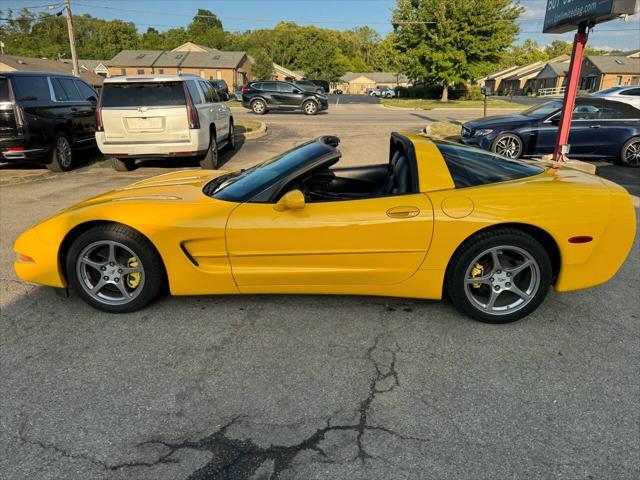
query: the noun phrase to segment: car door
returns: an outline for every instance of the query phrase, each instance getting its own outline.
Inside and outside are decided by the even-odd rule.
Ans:
[[[72,78],[62,77],[57,77],[51,80],[57,83],[63,93],[63,97],[55,99],[65,103],[67,118],[70,118],[73,128],[73,145],[82,146],[89,141],[93,140],[95,131],[95,111],[90,102],[83,99]]]
[[[581,103],[576,105],[573,112],[569,138],[570,151],[569,156],[573,155],[585,157],[594,155],[598,147],[598,143],[601,139],[599,115],[601,100],[595,99],[589,103]],[[535,151],[530,153],[540,155],[554,153],[555,144],[558,132],[561,112],[559,112],[539,123],[537,130],[537,137]]]
[[[276,85],[277,91],[275,95],[279,104],[284,107],[291,108],[296,108],[300,106],[302,101],[303,95],[301,89],[292,84],[285,82],[278,82]]]
[[[216,125],[217,117],[217,112],[210,103],[206,103],[205,100],[204,94],[198,84],[199,82],[195,80],[185,80],[185,83],[189,92],[192,102],[198,113],[201,129],[208,129],[211,124]]]
[[[213,116],[218,136],[221,139],[227,135],[229,127],[229,112],[227,107],[221,101],[218,93],[211,83],[206,81],[198,81],[199,84],[204,96],[205,102]]]
[[[86,109],[84,117],[86,124],[88,136],[95,141],[94,135],[96,130],[96,119],[95,112],[97,103],[98,95],[90,86],[83,81],[78,79],[74,79],[74,82],[83,102],[88,102],[88,106],[85,107]]]
[[[227,247],[235,281],[239,286],[294,285],[322,286],[331,285],[388,285],[402,282],[414,274],[424,259],[429,246],[433,227],[433,209],[429,198],[423,193],[354,200],[308,203],[301,210],[276,211],[271,203],[243,203],[234,210],[228,220],[226,233]]]

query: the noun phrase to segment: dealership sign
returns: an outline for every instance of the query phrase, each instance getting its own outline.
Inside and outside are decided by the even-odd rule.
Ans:
[[[548,0],[544,23],[543,33],[563,33],[568,31],[575,30],[580,23],[595,24],[613,19],[621,15],[629,14],[633,14],[635,9],[637,0]]]

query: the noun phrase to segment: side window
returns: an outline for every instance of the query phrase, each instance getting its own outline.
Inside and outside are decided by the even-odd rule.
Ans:
[[[253,83],[252,86],[253,89],[260,90],[260,91],[264,90],[262,82],[256,82],[258,83]]]
[[[277,91],[277,84],[274,82],[263,82],[261,90],[266,91]]]
[[[26,75],[26,76],[13,77],[12,84],[16,100],[20,101],[51,100],[51,95],[46,76]]]
[[[572,120],[589,120],[596,119],[600,118],[600,108],[594,105],[588,104],[581,104],[575,106],[572,117]]]
[[[218,94],[216,90],[210,83],[201,81],[200,85],[204,93],[205,99],[205,103],[212,103],[220,101]]]
[[[51,77],[50,79],[53,87],[55,100],[58,101],[68,101],[69,99],[67,95],[65,90],[62,87],[60,83],[58,78]]]
[[[292,93],[297,92],[298,89],[294,86],[288,83],[277,83],[277,88],[279,92],[288,93]]]
[[[69,78],[58,78],[61,85],[66,94],[68,101],[81,101],[82,99],[80,93],[76,87],[73,80]]]
[[[82,81],[78,80],[74,80],[76,86],[80,92],[82,99],[86,101],[97,101],[97,95],[95,91],[88,85]]]
[[[186,84],[192,100],[193,104],[202,104],[203,100],[201,96],[195,81],[191,80],[185,81],[185,85]]]
[[[632,89],[626,90],[622,92],[623,95],[638,96],[640,96],[640,88],[634,88]]]

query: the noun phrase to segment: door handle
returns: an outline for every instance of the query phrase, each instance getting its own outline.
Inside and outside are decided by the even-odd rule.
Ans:
[[[400,207],[395,207],[388,209],[386,213],[388,217],[395,218],[411,218],[415,217],[419,215],[420,211],[417,207],[407,206],[398,206]]]

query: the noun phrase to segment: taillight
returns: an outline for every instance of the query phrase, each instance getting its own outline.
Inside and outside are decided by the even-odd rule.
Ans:
[[[16,126],[18,130],[26,131],[26,127],[25,116],[23,108],[16,103],[12,86],[10,80],[8,83],[8,87],[9,101],[12,105]]]
[[[245,94],[249,92],[249,87],[248,85],[244,85],[242,89],[242,93]]]
[[[183,82],[183,86],[187,108],[188,120],[190,129],[199,129],[200,127],[199,116],[197,110],[194,106],[191,99],[187,86],[185,82]]]

